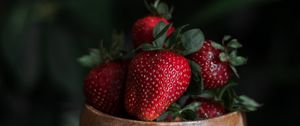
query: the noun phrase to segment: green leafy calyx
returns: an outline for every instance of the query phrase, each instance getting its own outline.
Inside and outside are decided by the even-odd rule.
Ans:
[[[146,0],[144,0],[145,5],[148,10],[154,15],[166,18],[168,20],[172,18],[173,6],[170,8],[169,7],[166,3],[159,1],[161,0],[157,0],[153,3],[150,3]]]
[[[103,41],[100,42],[98,50],[97,48],[90,49],[89,54],[83,55],[82,57],[78,58],[78,62],[83,66],[86,67],[91,68],[100,64],[101,64],[114,60],[124,59],[126,56],[128,59],[128,55],[125,55],[125,51],[126,52],[123,47],[124,47],[124,33],[120,33],[114,32],[114,34],[112,36],[112,43],[109,48],[105,48],[103,44]]]

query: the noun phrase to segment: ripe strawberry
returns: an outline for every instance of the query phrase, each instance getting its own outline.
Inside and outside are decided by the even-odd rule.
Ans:
[[[187,103],[196,102],[200,102],[200,107],[196,110],[197,116],[201,119],[206,119],[215,117],[220,116],[225,114],[225,110],[223,106],[220,104],[216,102],[202,98],[198,98],[193,100],[189,99]]]
[[[198,116],[203,119],[211,118],[223,115],[225,114],[225,110],[223,106],[222,105],[215,102],[204,99],[200,99],[201,105],[197,111]]]
[[[228,62],[222,62],[219,57],[219,56],[222,51],[219,49],[214,48],[212,45],[212,41],[208,40],[207,39],[204,43],[202,48],[200,48],[200,50],[190,55],[189,54],[189,58],[196,62],[196,63],[200,65],[201,69],[201,76],[203,80],[205,89],[211,89],[221,87],[225,85],[229,80],[230,76],[230,71],[231,73],[230,67]]]
[[[163,112],[185,92],[189,84],[191,76],[191,70],[188,61],[182,56],[169,51],[145,51],[136,55],[132,60],[129,66],[128,72],[128,76],[126,84],[125,101],[125,108],[129,114],[133,115],[142,120],[153,120],[160,116]]]
[[[167,26],[169,23],[166,19],[162,17],[152,16],[147,16],[147,17],[139,19],[134,23],[132,30],[132,36],[135,48],[136,47],[137,47],[143,43],[146,42],[150,43],[152,42],[154,38],[153,37],[153,30],[155,27],[159,22],[164,22]],[[167,36],[168,36],[174,31],[174,27],[170,27],[167,32]]]
[[[127,68],[127,63],[121,62],[110,62],[105,64],[96,67],[91,70],[85,80],[84,87],[84,92],[87,99],[87,103],[94,107],[100,111],[108,114],[115,115],[119,114],[121,112],[123,105],[123,85],[125,84]]]

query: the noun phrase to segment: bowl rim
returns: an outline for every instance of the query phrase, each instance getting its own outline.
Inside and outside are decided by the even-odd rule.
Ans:
[[[220,120],[234,116],[238,116],[239,115],[243,116],[244,113],[239,111],[236,111],[228,113],[227,114],[216,117],[211,118],[203,120],[188,121],[172,122],[162,122],[146,121],[136,120],[123,118],[110,115],[104,113],[87,104],[85,104],[84,107],[98,116],[102,116],[107,118],[111,118],[119,121],[123,121],[135,123],[141,123],[145,124],[149,123],[154,124],[152,123],[159,124],[183,124],[181,123],[187,124],[194,123],[192,124],[197,123],[203,123],[207,121],[207,122],[217,120],[215,119],[220,119]]]

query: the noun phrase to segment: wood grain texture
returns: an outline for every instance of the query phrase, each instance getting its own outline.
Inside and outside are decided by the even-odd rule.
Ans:
[[[246,122],[244,113],[238,112],[234,112],[218,117],[205,120],[194,121],[182,122],[148,122],[133,120],[125,119],[112,116],[103,113],[98,111],[92,107],[88,105],[85,105],[82,111],[80,119],[80,126],[246,126]]]

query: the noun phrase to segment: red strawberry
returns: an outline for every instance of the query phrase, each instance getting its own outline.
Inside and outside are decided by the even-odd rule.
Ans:
[[[220,116],[225,114],[225,110],[223,106],[220,104],[216,102],[202,98],[198,98],[193,100],[191,99],[190,98],[187,102],[187,103],[196,102],[200,102],[200,107],[196,110],[197,114],[197,116],[201,119],[206,119],[215,117]]]
[[[123,104],[123,85],[125,84],[127,68],[127,63],[121,62],[111,62],[104,64],[96,67],[91,70],[85,80],[84,88],[84,92],[87,99],[87,103],[94,107],[100,111],[109,114],[113,115],[120,114],[118,113],[122,110]]]
[[[166,19],[162,17],[152,16],[147,16],[147,17],[139,19],[134,23],[132,30],[132,36],[135,48],[136,47],[137,47],[143,43],[146,42],[151,43],[153,40],[153,30],[155,27],[159,22],[163,22],[166,23],[167,26],[169,23]],[[167,36],[168,36],[174,31],[174,27],[170,27],[167,32]]]
[[[185,92],[189,84],[191,76],[191,70],[187,59],[180,55],[169,51],[146,51],[138,54],[134,57],[129,66],[128,72],[128,76],[126,84],[125,103],[125,108],[129,114],[133,115],[142,120],[153,120],[160,116],[163,112]]]
[[[201,105],[197,111],[198,116],[202,119],[212,118],[215,117],[220,116],[225,114],[225,110],[223,106],[221,104],[211,101],[204,99],[200,99]]]
[[[207,39],[204,43],[202,48],[198,51],[197,52],[190,55],[189,58],[196,62],[196,63],[200,65],[201,69],[201,76],[203,80],[205,89],[211,89],[221,87],[225,85],[229,80],[230,76],[230,71],[231,73],[230,67],[228,62],[223,62],[219,59],[219,55],[222,51],[219,49],[217,49],[212,46],[212,41],[208,40]]]

